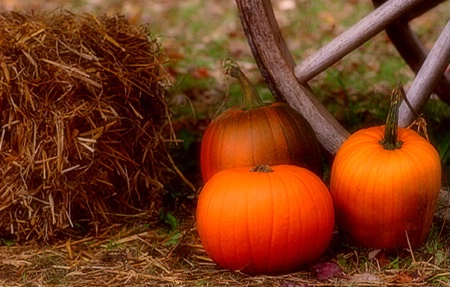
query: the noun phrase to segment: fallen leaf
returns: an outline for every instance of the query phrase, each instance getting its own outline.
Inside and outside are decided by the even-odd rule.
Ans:
[[[341,277],[344,275],[342,269],[336,263],[332,262],[324,262],[322,263],[318,263],[312,266],[313,270],[316,274],[319,281],[323,281],[337,277]]]
[[[32,263],[27,261],[23,260],[14,259],[0,258],[0,264],[8,265],[12,265],[16,267],[22,266],[25,265],[32,265]]]
[[[377,261],[380,268],[383,268],[391,263],[391,260],[388,259],[385,252],[379,250],[379,252],[378,252],[371,258],[371,254],[369,252],[369,259],[372,259],[376,260]]]
[[[370,251],[368,255],[369,260],[371,260],[375,258],[381,251],[381,249],[377,249]]]
[[[303,284],[299,285],[289,281],[285,281],[279,286],[282,287],[310,287],[307,285]]]
[[[396,281],[400,283],[412,283],[414,278],[409,275],[403,272],[401,272],[396,275]]]
[[[356,274],[351,277],[349,281],[354,284],[355,283],[375,283],[380,281],[380,279],[376,275],[369,273],[363,273],[361,274]]]

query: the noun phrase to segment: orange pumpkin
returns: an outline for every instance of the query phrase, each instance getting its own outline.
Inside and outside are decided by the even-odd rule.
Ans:
[[[233,108],[224,112],[211,122],[203,136],[200,154],[200,163],[202,178],[205,182],[220,170],[238,167],[249,167],[263,163],[271,165],[284,164],[290,164],[308,168],[320,176],[322,175],[322,160],[319,143],[309,123],[295,110],[285,103],[278,102],[268,106],[264,105],[249,80],[242,72],[237,64],[228,59],[226,73],[236,78],[240,81],[244,94],[244,101],[241,107]]]
[[[308,170],[297,166],[283,165],[270,167],[263,165],[251,170],[247,168],[238,168],[221,171],[212,177],[204,186],[199,197],[197,212],[198,232],[207,254],[219,265],[224,268],[241,271],[250,274],[278,274],[291,272],[319,258],[330,242],[334,225],[334,213],[331,197],[327,188],[318,176]]]
[[[348,138],[338,151],[333,164],[331,174],[330,191],[334,202],[336,213],[336,220],[341,232],[345,234],[353,244],[366,247],[381,248],[401,248],[408,247],[408,239],[412,246],[417,246],[426,240],[431,226],[441,184],[441,168],[439,155],[433,146],[421,136],[413,130],[397,127],[398,107],[404,94],[400,84],[394,90],[392,94],[392,102],[386,125],[359,130]]]

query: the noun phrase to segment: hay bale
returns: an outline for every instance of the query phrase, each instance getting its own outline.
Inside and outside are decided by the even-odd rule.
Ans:
[[[165,99],[165,87],[168,79],[161,66],[164,56],[156,39],[151,38],[148,26],[131,26],[123,16],[101,17],[86,14],[78,15],[63,10],[55,12],[24,13],[10,12],[0,14],[0,236],[12,235],[18,240],[34,238],[47,240],[62,230],[72,227],[82,221],[95,228],[112,221],[115,215],[150,212],[160,205],[164,180],[173,175],[165,145],[170,136],[167,126],[169,112]]]

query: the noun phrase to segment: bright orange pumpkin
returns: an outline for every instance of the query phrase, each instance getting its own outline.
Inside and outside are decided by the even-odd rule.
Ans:
[[[249,167],[264,163],[269,165],[290,164],[308,168],[320,176],[322,175],[322,158],[319,144],[315,134],[310,125],[302,115],[285,103],[277,102],[268,106],[264,105],[249,80],[242,72],[237,64],[228,59],[227,73],[240,81],[244,94],[244,101],[242,106],[227,110],[213,120],[204,133],[201,145],[200,158],[200,163],[202,178],[205,182],[220,170],[238,167]]]
[[[393,90],[391,109],[388,116],[386,126],[380,126],[359,130],[348,138],[338,151],[333,164],[331,174],[330,191],[334,202],[336,213],[336,220],[341,232],[348,236],[350,242],[360,246],[378,248],[403,248],[408,247],[408,238],[412,246],[418,246],[426,240],[431,226],[441,184],[441,167],[439,155],[433,146],[421,136],[413,130],[397,127],[398,107],[404,94],[400,84]]]
[[[198,231],[203,245],[208,255],[221,267],[250,274],[279,274],[291,272],[319,258],[326,249],[331,239],[334,225],[334,212],[331,197],[327,188],[318,176],[306,169],[297,166],[283,165],[270,167],[263,165],[251,170],[247,168],[239,168],[220,171],[207,182],[200,193],[197,210]]]

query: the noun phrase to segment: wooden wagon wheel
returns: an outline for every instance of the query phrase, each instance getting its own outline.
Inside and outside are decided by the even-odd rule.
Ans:
[[[402,55],[417,74],[407,96],[416,111],[421,111],[434,89],[445,102],[450,103],[450,78],[443,75],[450,61],[450,20],[446,25],[433,47],[428,54],[409,28],[408,21],[418,15],[435,6],[444,0],[393,0],[389,1],[377,0],[373,1],[377,8],[353,26],[297,65],[295,63],[289,51],[281,33],[269,0],[236,0],[242,25],[257,65],[272,92],[277,100],[286,101],[309,121],[315,131],[322,146],[332,154],[336,153],[338,149],[349,134],[326,109],[319,101],[308,86],[307,82],[384,29],[387,29],[390,37],[395,38],[393,42]],[[401,106],[399,124],[405,127],[414,120],[414,116],[406,107]],[[416,52],[415,56],[407,52],[412,50]],[[420,54],[420,59],[414,58]]]

